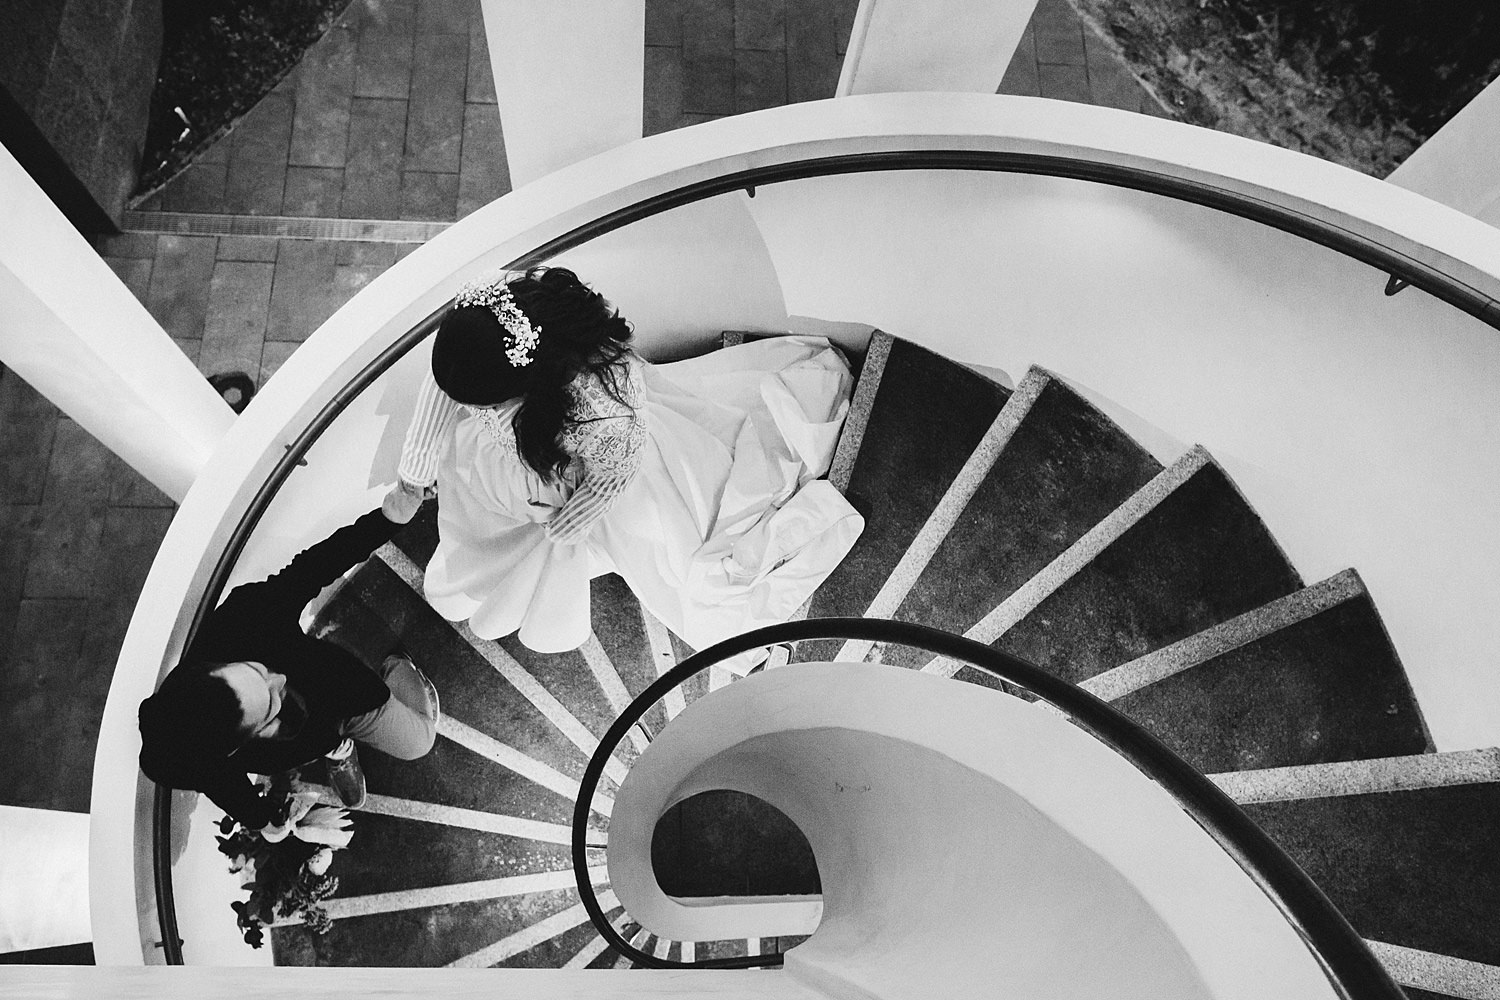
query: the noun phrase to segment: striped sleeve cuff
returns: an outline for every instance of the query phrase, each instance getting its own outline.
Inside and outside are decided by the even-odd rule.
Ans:
[[[424,377],[418,396],[415,410],[405,436],[398,473],[403,481],[414,486],[429,486],[436,481],[439,455],[447,433],[458,415],[459,405],[440,390],[430,371]]]

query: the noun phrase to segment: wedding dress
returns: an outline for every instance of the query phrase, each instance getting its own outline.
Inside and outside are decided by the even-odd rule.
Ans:
[[[517,631],[523,644],[544,653],[575,649],[590,637],[590,578],[618,572],[645,607],[688,644],[699,649],[745,630],[787,620],[845,556],[863,528],[863,519],[825,479],[848,406],[852,377],[842,357],[822,338],[783,337],[759,340],[684,361],[655,366],[629,354],[615,395],[595,373],[584,372],[570,384],[570,420],[560,442],[571,460],[558,480],[543,479],[518,456],[512,424],[519,399],[492,409],[463,407],[442,394],[428,375],[402,457],[401,474],[409,483],[438,485],[438,547],[426,569],[424,591],[431,605],[449,620],[467,620],[476,635],[492,639]]]

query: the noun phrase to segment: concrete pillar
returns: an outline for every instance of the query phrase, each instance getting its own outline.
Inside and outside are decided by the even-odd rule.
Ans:
[[[173,341],[9,153],[0,148],[0,360],[174,500],[181,500],[234,418],[234,414]]]
[[[569,164],[642,137],[643,120],[644,0],[482,0],[482,9],[512,185],[517,187]]]
[[[1386,178],[1389,182],[1426,196],[1491,225],[1500,226],[1500,79],[1493,81]]]
[[[0,953],[41,949],[84,943],[91,940],[88,892],[88,856],[89,814],[83,813],[0,806]]]
[[[836,95],[918,91],[996,92],[1035,7],[1034,0],[860,0]]]

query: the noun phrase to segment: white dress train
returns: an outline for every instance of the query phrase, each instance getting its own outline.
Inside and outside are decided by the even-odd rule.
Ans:
[[[619,573],[646,608],[691,646],[698,649],[743,631],[788,619],[845,556],[863,528],[863,519],[825,479],[849,402],[852,378],[844,359],[821,338],[783,337],[755,341],[685,361],[655,366],[631,355],[617,401],[588,373],[570,385],[572,422],[561,443],[572,459],[560,481],[545,481],[519,458],[511,425],[516,402],[494,409],[463,408],[426,383],[402,459],[402,477],[419,485],[436,477],[439,499],[439,545],[426,569],[425,593],[432,606],[450,620],[468,620],[476,635],[494,639],[518,630],[521,643],[543,653],[575,649],[590,636],[590,578],[611,571]]]

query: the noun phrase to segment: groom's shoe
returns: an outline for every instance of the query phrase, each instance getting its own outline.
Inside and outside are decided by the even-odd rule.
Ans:
[[[325,758],[329,781],[344,806],[356,810],[365,804],[367,797],[366,781],[359,760],[356,747],[352,740],[346,738],[343,743]],[[336,758],[333,754],[342,754],[346,749],[348,753]]]

